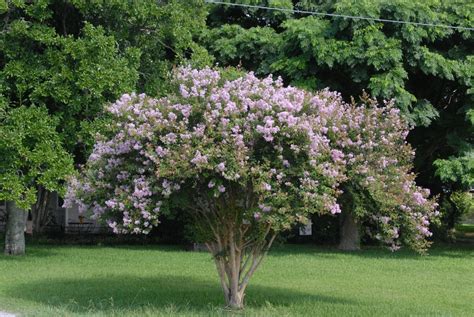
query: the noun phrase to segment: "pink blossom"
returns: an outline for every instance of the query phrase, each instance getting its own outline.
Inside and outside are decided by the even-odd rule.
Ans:
[[[262,204],[259,204],[259,208],[264,212],[267,213],[271,211],[273,209],[271,208],[273,207]]]
[[[220,163],[216,166],[216,168],[217,170],[221,172],[224,172],[226,168],[225,164],[226,163],[222,162]]]
[[[198,166],[203,165],[208,163],[207,155],[202,155],[200,151],[196,151],[194,158],[190,162]]]
[[[423,205],[427,201],[423,196],[421,193],[417,192],[415,192],[414,194],[413,192],[413,197],[416,204],[421,205]]]
[[[331,150],[331,158],[335,161],[337,162],[338,161],[342,160],[344,157],[344,153],[342,151],[338,150]]]
[[[336,214],[341,213],[341,210],[339,204],[335,203],[331,205],[329,209],[330,209],[331,214]]]

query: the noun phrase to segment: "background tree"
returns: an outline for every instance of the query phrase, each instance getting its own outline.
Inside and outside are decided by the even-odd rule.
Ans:
[[[221,65],[238,65],[262,75],[274,73],[282,76],[287,83],[313,90],[327,87],[340,91],[345,99],[359,95],[363,89],[379,99],[395,98],[397,106],[410,123],[416,126],[407,138],[416,150],[415,167],[420,184],[431,189],[432,193],[441,195],[441,201],[448,200],[453,191],[464,191],[473,185],[473,160],[472,81],[474,70],[474,61],[472,53],[473,31],[436,27],[428,27],[400,24],[382,23],[357,19],[329,18],[296,14],[280,15],[278,21],[270,19],[267,11],[259,9],[231,7],[212,5],[209,20],[210,30],[203,35],[202,41]],[[311,1],[273,2],[271,6],[276,6],[355,16],[472,27],[474,7],[472,1],[411,1],[407,0],[387,1],[355,1],[349,0],[327,1]],[[457,212],[454,207],[441,210],[447,219]],[[234,1],[238,3],[255,4],[250,1]],[[449,227],[456,221],[450,221]]]
[[[137,86],[137,90],[153,96],[164,94],[170,81],[169,74],[173,67],[185,61],[189,64],[202,67],[209,64],[213,59],[204,48],[195,42],[196,35],[206,27],[207,10],[202,0],[183,1],[174,0],[112,1],[95,1],[75,0],[71,2],[81,14],[85,20],[94,25],[103,27],[107,35],[113,36],[118,43],[118,47],[122,51],[132,48],[140,50],[140,60],[138,70],[139,74]]]
[[[97,127],[102,124],[101,113],[104,103],[113,101],[125,91],[144,90],[152,95],[158,95],[166,89],[167,77],[174,64],[186,59],[206,61],[206,51],[193,42],[193,35],[205,22],[205,11],[201,2],[181,1],[67,1],[57,0],[31,1],[0,1],[0,96],[11,108],[41,106],[59,122],[56,126],[65,150],[73,156],[76,163],[83,163],[91,149],[93,142],[92,136]],[[41,186],[38,190],[38,198],[33,206],[34,230],[39,232],[46,218],[48,191]]]
[[[5,248],[5,255],[21,255],[25,253],[25,246],[24,233],[26,222],[26,215],[25,210],[29,210],[36,200],[37,191],[39,187],[52,191],[63,192],[64,179],[73,172],[73,165],[71,156],[64,149],[60,137],[56,131],[57,120],[52,119],[44,108],[34,106],[28,107],[24,106],[4,111],[0,115],[0,200],[7,201],[7,218]]]

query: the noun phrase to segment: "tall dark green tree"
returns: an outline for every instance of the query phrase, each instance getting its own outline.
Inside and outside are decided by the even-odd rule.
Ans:
[[[452,193],[468,190],[474,186],[474,159],[473,155],[474,127],[473,114],[474,32],[469,30],[395,23],[382,23],[368,20],[315,16],[299,13],[268,16],[270,11],[252,8],[242,8],[213,4],[208,21],[210,28],[202,37],[203,42],[221,65],[240,65],[261,75],[272,73],[282,76],[288,84],[314,89],[329,87],[342,92],[344,97],[359,96],[364,89],[379,99],[395,98],[397,106],[415,127],[409,135],[409,140],[417,152],[415,170],[418,174],[418,182],[436,194],[441,194],[441,201],[449,200]],[[349,0],[327,1],[264,1],[263,5],[365,17],[468,27],[474,27],[474,2],[466,0],[441,1],[435,0],[357,1]],[[460,212],[454,204],[442,204],[443,222],[449,224],[446,229],[454,225]],[[252,0],[234,1],[234,3],[255,4]]]
[[[198,67],[210,64],[212,60],[205,49],[194,41],[197,34],[206,27],[207,10],[202,0],[181,1],[177,0],[152,0],[130,1],[120,0],[106,1],[73,0],[74,7],[80,12],[84,20],[104,28],[105,32],[116,40],[118,48],[122,51],[132,48],[141,50],[138,70],[139,74],[137,86],[137,90],[152,95],[162,94],[167,89],[168,77],[171,68],[181,63],[191,64]]]
[[[209,63],[210,59],[206,50],[194,42],[195,33],[205,25],[206,10],[202,1],[158,1],[154,0],[132,1],[119,0],[109,1],[59,0],[0,0],[0,101],[7,117],[16,109],[38,107],[46,110],[41,114],[56,122],[54,128],[58,134],[62,148],[74,158],[75,163],[84,162],[89,152],[93,133],[100,124],[104,104],[115,101],[122,93],[133,91],[144,91],[151,95],[160,95],[167,87],[167,77],[174,66],[185,61],[197,65]],[[34,187],[39,200],[46,199],[44,193],[47,188],[38,183]],[[40,202],[28,200],[37,207],[46,205]],[[37,208],[32,208],[34,217]],[[10,190],[5,185],[2,190]]]

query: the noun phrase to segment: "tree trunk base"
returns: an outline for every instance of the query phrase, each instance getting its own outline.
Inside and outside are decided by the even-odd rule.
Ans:
[[[338,250],[349,251],[356,251],[360,250],[360,240],[359,225],[356,220],[354,216],[351,212],[347,212],[342,214],[342,220],[340,234],[340,242],[338,246]]]
[[[230,294],[228,299],[227,300],[227,308],[231,309],[232,310],[243,310],[244,308],[244,294],[242,294],[239,292],[236,294]]]
[[[6,225],[5,246],[4,253],[7,255],[25,255],[25,237],[24,233],[26,222],[26,212],[16,206],[14,202],[7,202],[7,220]]]

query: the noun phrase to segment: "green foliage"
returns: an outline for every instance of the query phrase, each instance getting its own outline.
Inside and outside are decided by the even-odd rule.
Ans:
[[[468,188],[474,183],[474,152],[472,151],[460,157],[453,157],[449,159],[439,159],[434,162],[437,169],[436,172],[441,179],[446,182],[459,182],[463,185]]]
[[[45,108],[33,106],[28,108],[23,106],[9,111],[0,117],[0,200],[14,201],[20,208],[29,209],[36,200],[36,186],[42,186],[51,191],[63,192],[63,182],[66,176],[73,172],[72,157],[64,150],[59,136],[56,131],[57,120],[50,117]]]
[[[451,196],[451,198],[453,202],[459,210],[461,210],[463,214],[465,214],[472,210],[473,207],[474,209],[474,198],[471,194],[467,192],[457,191],[458,192],[454,192]]]
[[[76,161],[83,162],[91,143],[92,127],[101,126],[92,122],[101,114],[104,104],[115,100],[126,91],[145,91],[151,95],[160,95],[170,87],[168,77],[174,65],[181,63],[203,66],[211,63],[212,59],[203,48],[193,41],[194,34],[205,25],[205,8],[202,1],[98,1],[75,0],[71,1],[47,0],[31,2],[32,1],[8,1],[0,21],[1,34],[0,41],[0,95],[13,107],[38,105],[46,107],[49,113],[59,118],[58,128],[67,150],[75,156]]]
[[[163,90],[169,89],[168,78],[169,72],[173,66],[182,63],[188,63],[196,67],[201,67],[211,64],[212,59],[203,48],[194,42],[194,38],[197,32],[205,27],[206,12],[203,0],[181,1],[177,0],[167,1],[146,0],[136,1],[97,1],[73,0],[73,4],[81,13],[86,21],[104,27],[107,33],[115,38],[121,50],[132,47],[140,50],[139,77],[137,89],[150,95],[163,94]]]
[[[209,30],[209,32],[203,34],[201,40],[206,42],[218,61],[224,65],[238,65],[245,62],[246,67],[260,73],[268,73],[271,71],[269,62],[265,60],[265,57],[276,53],[280,42],[278,37],[273,37],[273,32],[270,28],[258,27],[248,30],[248,31],[237,25],[224,25],[223,27]]]
[[[229,23],[238,23],[245,27],[260,25],[260,26],[267,25],[277,27],[281,22],[293,15],[289,12],[274,10],[267,10],[249,7],[225,6],[212,6],[208,21],[210,25],[217,25],[221,24],[221,17],[224,16],[227,18]],[[292,0],[224,0],[223,2],[253,6],[262,6],[283,9],[292,9],[293,5]]]
[[[0,0],[0,14],[2,14],[8,10],[8,5],[6,1],[7,0]]]
[[[128,48],[120,52],[113,37],[105,34],[104,29],[87,23],[74,34],[68,34],[65,24],[62,31],[57,30],[58,26],[49,19],[58,13],[51,8],[55,1],[45,1],[32,4],[23,1],[12,5],[7,14],[9,22],[5,26],[6,30],[2,35],[3,44],[0,49],[2,68],[0,72],[1,92],[14,107],[41,105],[59,119],[58,129],[69,152],[79,154],[84,146],[76,139],[81,130],[81,122],[91,120],[100,112],[105,102],[113,100],[123,91],[133,89],[137,81],[140,52],[137,48]],[[45,3],[44,7],[39,5]]]
[[[452,241],[456,239],[455,233],[455,225],[461,220],[463,216],[469,213],[474,211],[474,199],[471,193],[462,191],[455,191],[449,195],[445,195],[440,205],[440,212],[441,222],[435,229],[439,232],[439,236],[443,239],[447,240]]]

